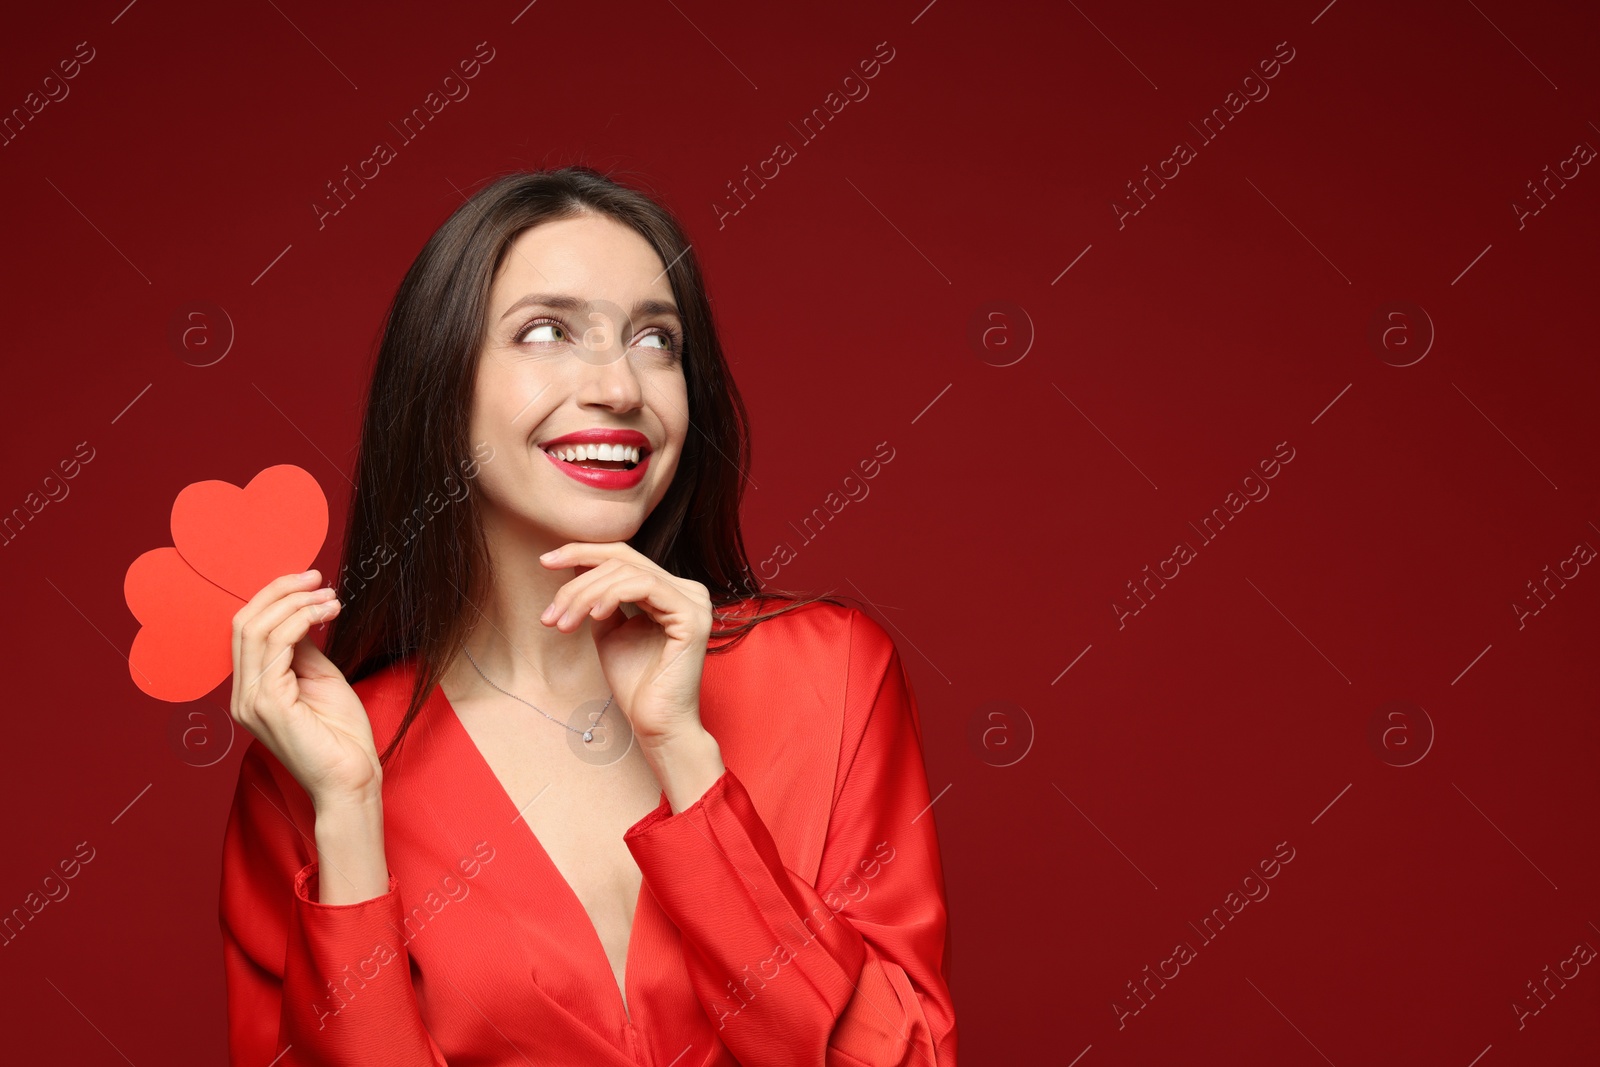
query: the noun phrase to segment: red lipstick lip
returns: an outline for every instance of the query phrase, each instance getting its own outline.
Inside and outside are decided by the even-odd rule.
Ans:
[[[557,468],[578,482],[600,489],[621,490],[633,488],[641,483],[651,458],[648,452],[641,452],[641,460],[635,467],[625,470],[590,469],[566,462],[547,451],[541,450]]]
[[[538,447],[559,470],[581,483],[600,489],[621,490],[633,488],[642,482],[652,454],[652,447],[648,437],[638,431],[618,428],[593,428],[575,432],[540,443]],[[580,444],[609,444],[613,446],[635,447],[640,450],[640,461],[633,468],[625,470],[610,470],[585,468],[565,461],[551,453],[550,449],[561,446]]]

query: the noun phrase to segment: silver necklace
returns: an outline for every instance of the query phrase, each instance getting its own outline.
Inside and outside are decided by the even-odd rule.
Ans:
[[[588,743],[592,742],[594,729],[614,698],[614,694],[608,697],[605,705],[597,716],[593,724],[587,730],[581,730],[549,715],[530,702],[501,688],[488,678],[469,651],[463,645],[463,650],[474,667],[487,683],[498,691],[529,706],[551,721],[581,735],[584,742]]]

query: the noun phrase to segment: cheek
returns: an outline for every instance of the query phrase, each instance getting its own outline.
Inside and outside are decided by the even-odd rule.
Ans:
[[[680,452],[689,431],[688,393],[686,381],[680,369],[659,383],[660,394],[670,399],[663,409],[658,412],[669,439],[678,444]]]
[[[474,384],[473,422],[485,432],[502,436],[528,430],[538,417],[536,397],[550,396],[555,376],[551,367],[529,359],[514,359],[496,350],[484,354],[480,362]]]
[[[508,380],[500,382],[485,382],[473,406],[470,418],[470,440],[474,442],[487,441],[493,445],[497,455],[506,452],[514,454],[532,450],[532,431],[546,415],[549,398],[554,393],[542,383]]]
[[[497,452],[497,462],[481,466],[472,493],[482,501],[486,501],[501,507],[509,507],[514,495],[514,489],[508,482],[508,476],[512,473],[510,464],[499,462],[504,453]]]

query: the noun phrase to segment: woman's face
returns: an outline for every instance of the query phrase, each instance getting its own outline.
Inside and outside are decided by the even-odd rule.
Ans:
[[[588,215],[539,224],[516,237],[491,287],[487,336],[476,379],[470,445],[477,452],[486,441],[494,451],[477,476],[489,528],[517,524],[551,543],[624,541],[633,536],[665,494],[675,471],[688,428],[687,393],[682,360],[682,326],[662,260],[638,232],[608,216]],[[557,440],[591,432],[594,441],[562,444]]]

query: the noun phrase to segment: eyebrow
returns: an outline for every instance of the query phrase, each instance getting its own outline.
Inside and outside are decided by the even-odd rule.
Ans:
[[[537,306],[570,312],[583,310],[589,302],[578,297],[565,294],[542,294],[536,293],[523,296],[508,307],[501,317],[502,321],[524,307]],[[629,314],[630,319],[656,315],[665,315],[681,318],[677,305],[651,298],[645,298],[636,302]]]

